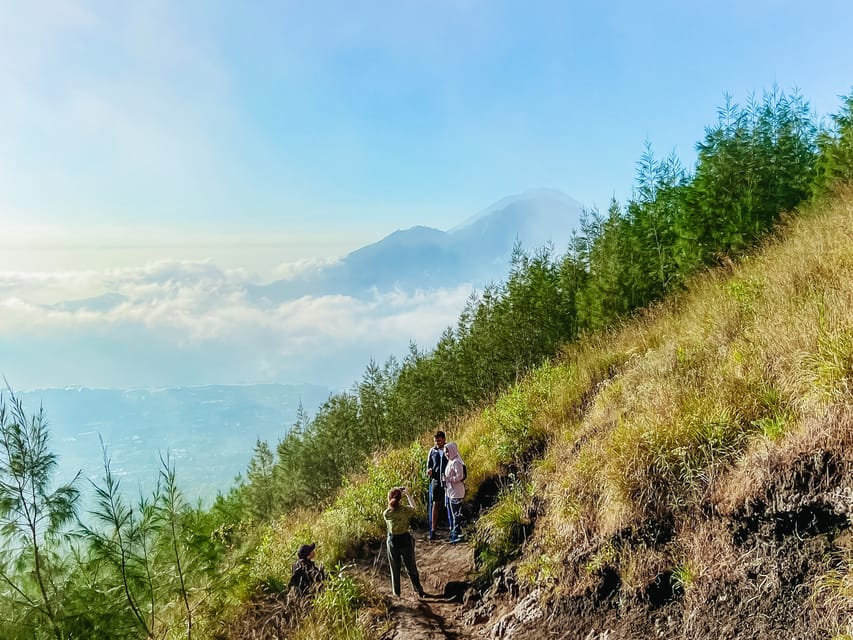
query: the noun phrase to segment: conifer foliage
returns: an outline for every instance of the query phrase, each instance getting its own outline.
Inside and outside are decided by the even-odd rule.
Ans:
[[[224,551],[213,535],[214,521],[209,514],[184,503],[172,463],[164,456],[157,486],[150,496],[141,495],[137,504],[130,504],[104,453],[104,484],[93,483],[95,501],[90,512],[80,519],[78,478],[54,488],[57,459],[49,447],[49,430],[43,409],[28,415],[19,398],[9,389],[9,398],[0,397],[0,611],[0,639],[25,638],[78,638],[97,639],[193,637],[194,615],[200,604],[197,587],[202,584],[209,588],[222,581],[219,565]]]
[[[19,399],[10,391],[10,400],[0,397],[0,533],[3,539],[0,567],[1,592],[13,603],[13,610],[19,615],[14,622],[22,634],[40,627],[47,629],[57,638],[62,638],[60,603],[63,583],[68,577],[68,568],[63,558],[63,546],[68,540],[67,525],[75,518],[75,506],[79,493],[74,481],[52,489],[57,462],[56,455],[48,448],[49,436],[44,410],[40,407],[36,414],[28,417]]]

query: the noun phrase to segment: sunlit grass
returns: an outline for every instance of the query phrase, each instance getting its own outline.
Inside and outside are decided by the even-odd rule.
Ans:
[[[811,592],[810,601],[812,606],[816,609],[827,624],[835,639],[853,637],[853,539],[848,534],[842,541],[841,550],[834,559],[835,568],[815,580]]]
[[[722,495],[725,472],[755,447],[788,447],[787,437],[838,403],[850,402],[853,358],[853,260],[853,217],[849,198],[838,202],[832,211],[793,220],[782,237],[729,273],[712,273],[697,279],[686,293],[616,331],[601,349],[611,353],[610,376],[597,386],[571,392],[589,395],[582,419],[568,419],[552,437],[545,464],[539,466],[534,481],[549,507],[537,524],[532,554],[551,559],[598,536],[611,536],[641,522],[694,517],[712,489]],[[573,368],[574,379],[595,379],[586,371],[576,369],[584,345],[569,349],[565,357]],[[689,566],[673,564],[677,577]]]
[[[448,422],[448,439],[457,441],[468,468],[469,497],[489,477],[505,484],[498,501],[477,520],[474,541],[484,574],[523,552],[517,574],[524,581],[558,585],[570,573],[581,587],[606,566],[619,571],[625,589],[641,591],[648,582],[667,574],[688,601],[699,601],[716,580],[736,578],[747,560],[737,555],[725,533],[703,515],[711,504],[719,513],[733,513],[772,484],[773,476],[813,450],[842,451],[853,439],[853,312],[853,198],[848,194],[827,210],[791,220],[780,236],[743,263],[697,277],[683,294],[606,333],[585,338],[511,388],[486,409]],[[425,496],[424,463],[432,434],[425,434],[419,444],[378,457],[363,475],[348,481],[325,511],[291,514],[267,531],[251,566],[256,582],[275,584],[286,578],[298,544],[316,540],[320,559],[330,565],[356,555],[361,543],[384,535],[381,516],[388,487],[404,483]],[[326,607],[327,617],[315,629],[367,629],[352,617],[360,598],[344,595]],[[849,571],[826,575],[815,587],[816,598],[830,608],[850,599]],[[662,546],[634,537],[669,528],[673,539]],[[836,626],[836,638],[851,634],[850,627]]]
[[[504,563],[517,552],[528,534],[527,525],[531,524],[528,514],[532,496],[532,486],[528,483],[516,482],[504,488],[496,504],[478,519],[473,539],[478,559],[479,568],[482,574],[488,577],[494,569]]]

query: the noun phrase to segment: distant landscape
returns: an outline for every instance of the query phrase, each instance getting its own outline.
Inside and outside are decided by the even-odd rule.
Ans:
[[[329,262],[299,265],[285,277],[269,277],[226,269],[213,262],[164,262],[136,269],[78,273],[50,278],[6,272],[0,280],[5,297],[16,300],[0,318],[7,330],[0,332],[0,371],[16,389],[63,388],[70,385],[94,388],[152,388],[242,384],[308,382],[331,388],[343,388],[359,377],[368,361],[405,353],[411,340],[430,347],[456,318],[470,293],[505,278],[516,242],[531,252],[551,241],[558,252],[564,250],[581,217],[581,204],[557,190],[537,189],[506,197],[445,231],[424,226],[401,229]]]
[[[0,1],[0,596],[0,640],[539,640],[547,637],[592,640],[853,640],[853,85],[853,2],[586,3],[570,2],[169,2],[74,0]]]
[[[689,173],[673,155],[659,160],[648,146],[640,161],[635,199],[583,215],[569,198],[542,189],[505,200],[450,232],[415,226],[305,273],[307,291],[287,290],[294,277],[258,287],[206,264],[157,266],[142,277],[119,273],[98,296],[41,303],[38,311],[62,341],[61,326],[108,334],[123,323],[144,335],[167,326],[169,358],[149,353],[150,341],[125,341],[159,375],[176,375],[189,354],[218,355],[221,374],[288,380],[287,367],[313,362],[325,384],[172,385],[102,389],[96,385],[27,391],[3,420],[0,501],[6,556],[0,557],[7,639],[51,626],[55,638],[177,637],[240,640],[286,637],[409,640],[416,638],[502,636],[510,619],[514,638],[553,637],[618,638],[850,638],[853,583],[850,526],[853,343],[850,264],[853,97],[846,99],[837,130],[820,131],[802,98],[772,91],[743,109],[727,104],[716,127],[707,129],[700,163]],[[464,493],[469,514],[456,556],[473,562],[476,573],[442,585],[447,555],[420,556],[421,571],[432,580],[429,593],[412,583],[421,602],[407,610],[390,599],[381,550],[386,528],[382,515],[389,486],[408,486],[416,497],[427,494],[424,444],[437,429],[447,429],[469,468]],[[285,595],[297,548],[316,540],[319,560],[332,571],[308,608]],[[116,376],[140,376],[140,361],[108,346],[89,352],[83,342],[78,353],[50,352],[48,365],[60,360],[79,377],[98,367],[87,356],[109,359]],[[545,217],[564,246],[539,248],[523,231]],[[507,264],[506,278],[477,290],[484,265]],[[60,481],[84,475],[77,487],[58,485],[51,476],[53,451],[61,458]],[[455,323],[436,301],[452,302],[464,298]],[[421,336],[393,349],[394,336]],[[42,405],[50,423],[30,418]],[[361,352],[361,375],[349,364]],[[112,463],[105,474],[101,441]]]
[[[220,492],[227,492],[238,474],[244,474],[257,439],[275,446],[294,423],[300,402],[310,417],[335,388],[359,377],[370,358],[401,357],[410,338],[430,344],[445,326],[452,324],[464,297],[505,275],[516,243],[531,251],[554,241],[565,242],[581,219],[581,204],[557,190],[536,189],[502,199],[447,231],[420,226],[394,232],[331,263],[307,268],[292,277],[263,284],[228,285],[205,280],[209,300],[190,312],[210,316],[209,308],[225,310],[234,286],[240,286],[243,307],[270,316],[298,299],[306,306],[323,307],[323,300],[369,301],[369,305],[337,316],[334,335],[323,340],[324,322],[294,331],[283,316],[275,332],[264,326],[265,335],[248,326],[237,340],[245,346],[240,353],[223,347],[222,342],[202,340],[192,347],[159,344],[146,333],[133,340],[121,338],[105,367],[123,367],[116,375],[116,387],[126,387],[129,377],[140,374],[141,388],[105,388],[90,383],[86,372],[95,356],[85,340],[66,345],[72,351],[62,361],[73,368],[65,376],[79,375],[73,387],[36,389],[18,394],[32,413],[42,404],[50,425],[52,445],[59,457],[59,479],[68,480],[79,470],[93,481],[103,476],[102,440],[125,493],[154,488],[162,455],[169,455],[187,499],[208,503]],[[173,298],[175,285],[191,291],[197,275],[151,274],[144,294],[114,281],[101,295],[42,306],[39,313],[72,319],[84,314],[103,321],[113,333],[109,318]],[[22,341],[4,344],[6,357],[0,366],[14,388],[33,361],[52,357],[52,349],[21,351]],[[259,379],[251,368],[258,359],[281,380],[306,378],[315,384],[208,384],[209,370],[230,371],[238,377]],[[186,366],[201,367],[191,387],[177,382],[156,390],[144,387],[144,376],[153,373],[160,379],[189,378]],[[445,318],[434,300],[440,295],[450,296]],[[295,348],[300,357],[276,356],[273,346],[286,354]],[[426,323],[422,306],[438,316]],[[381,297],[402,295],[400,306]],[[134,370],[119,364],[129,359],[139,364]],[[46,363],[41,371],[53,371]]]
[[[182,491],[190,502],[200,499],[208,505],[218,492],[227,492],[237,475],[244,473],[257,439],[268,441],[272,446],[285,435],[295,420],[300,403],[310,416],[326,398],[330,390],[311,384],[288,385],[267,384],[261,385],[170,388],[154,390],[137,389],[129,390],[75,388],[38,390],[17,394],[31,414],[42,404],[50,426],[51,448],[59,457],[59,480],[68,481],[79,469],[85,478],[100,482],[104,470],[99,437],[104,440],[114,475],[120,478],[125,493],[134,497],[140,487],[147,493],[157,480],[161,454],[169,457],[174,463]],[[85,483],[81,488],[86,494],[90,488]]]

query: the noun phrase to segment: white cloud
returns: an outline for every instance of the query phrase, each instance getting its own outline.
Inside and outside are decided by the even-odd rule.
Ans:
[[[224,270],[210,262],[163,261],[135,269],[117,269],[104,272],[0,273],[0,346],[16,345],[0,365],[18,386],[29,387],[59,384],[160,386],[170,384],[188,384],[310,380],[333,386],[353,381],[371,356],[381,361],[393,354],[400,356],[410,340],[429,347],[447,325],[454,323],[471,287],[413,292],[376,292],[365,300],[342,295],[306,296],[271,306],[255,302],[245,289],[249,281],[244,272]],[[70,378],[46,381],[30,379],[49,368],[51,359],[82,350],[85,344],[86,358],[78,358]],[[87,287],[107,292],[112,296],[65,305],[40,302],[59,291],[81,290]],[[138,358],[149,360],[143,367]]]
[[[306,273],[327,267],[332,266],[340,261],[340,257],[331,257],[319,258],[313,257],[300,260],[280,264],[275,267],[273,274],[275,279],[292,280]]]

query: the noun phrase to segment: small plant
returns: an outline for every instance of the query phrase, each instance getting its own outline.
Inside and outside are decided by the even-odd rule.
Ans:
[[[675,590],[679,590],[685,594],[695,582],[696,576],[694,568],[687,562],[686,562],[677,566],[673,569],[671,578],[672,584]]]
[[[528,515],[528,511],[532,495],[532,484],[519,482],[502,491],[495,505],[478,519],[473,537],[475,546],[477,563],[482,574],[487,577],[498,567],[517,554],[528,535],[530,522]]]
[[[745,280],[739,279],[733,279],[728,284],[726,288],[727,292],[736,302],[742,313],[748,313],[754,310],[755,303],[762,293],[764,286],[762,282],[752,279]]]
[[[617,559],[618,554],[616,549],[613,544],[608,542],[597,549],[591,556],[584,566],[585,571],[589,574],[594,574],[603,570],[614,563]]]
[[[545,582],[552,582],[557,578],[560,567],[560,559],[553,554],[541,552],[537,554],[523,559],[519,567],[517,575],[519,579],[531,584]]]
[[[761,418],[751,423],[759,429],[763,436],[772,441],[778,440],[786,433],[793,421],[793,417],[787,414],[776,414]]]

